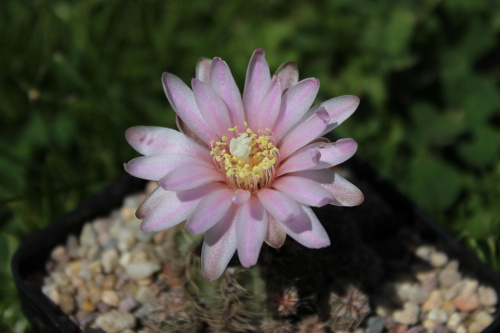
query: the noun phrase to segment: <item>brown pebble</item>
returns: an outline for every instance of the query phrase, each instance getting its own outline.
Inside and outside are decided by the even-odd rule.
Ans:
[[[59,305],[61,309],[65,314],[69,314],[73,313],[76,307],[75,301],[73,296],[69,294],[63,293],[65,294],[60,294],[59,303]]]
[[[101,287],[104,290],[110,290],[114,289],[116,282],[117,278],[116,275],[110,274],[105,276],[104,277]]]
[[[112,290],[105,290],[102,292],[101,299],[102,301],[107,304],[114,307],[118,306],[120,300],[116,292]]]
[[[157,245],[161,244],[165,238],[167,234],[167,230],[162,230],[164,231],[157,232],[153,237],[154,243]]]
[[[95,311],[96,307],[96,305],[92,303],[89,299],[85,299],[82,305],[82,311],[85,313],[89,313]]]
[[[474,310],[480,306],[479,298],[475,292],[467,294],[461,294],[457,296],[453,299],[453,302],[457,309],[461,311],[470,312]]]

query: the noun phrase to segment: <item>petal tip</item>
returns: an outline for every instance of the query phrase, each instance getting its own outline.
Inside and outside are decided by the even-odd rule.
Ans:
[[[325,124],[329,122],[330,118],[330,117],[328,113],[325,108],[321,107],[323,108],[321,108],[315,112],[319,119],[323,121]]]

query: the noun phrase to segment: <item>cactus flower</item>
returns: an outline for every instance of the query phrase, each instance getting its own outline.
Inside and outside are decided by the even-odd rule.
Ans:
[[[298,71],[294,62],[285,62],[272,77],[262,48],[253,53],[248,66],[244,89],[242,96],[226,62],[217,57],[212,60],[201,58],[196,67],[196,76],[191,83],[192,90],[178,77],[169,73],[163,73],[162,82],[166,96],[177,115],[178,131],[167,128],[144,126],[132,127],[126,131],[126,139],[135,150],[144,156],[133,159],[124,165],[126,171],[133,176],[159,182],[158,188],[147,197],[135,214],[142,220],[141,229],[148,232],[164,230],[185,221],[185,228],[193,235],[205,233],[201,258],[203,275],[209,280],[217,279],[224,271],[235,252],[244,268],[256,264],[263,242],[277,248],[283,244],[287,235],[308,248],[322,248],[330,245],[329,236],[310,207],[321,207],[325,205],[354,206],[363,202],[363,195],[358,188],[334,172],[330,168],[349,159],[357,150],[357,143],[351,139],[341,139],[333,143],[321,136],[338,126],[354,112],[359,104],[359,98],[352,96],[339,96],[311,108],[319,88],[319,80],[311,77],[298,82]]]

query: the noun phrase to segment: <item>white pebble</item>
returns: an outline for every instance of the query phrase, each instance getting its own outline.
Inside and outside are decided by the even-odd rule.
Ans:
[[[428,315],[428,319],[429,319],[439,324],[446,323],[448,319],[448,315],[447,314],[444,310],[440,309],[433,309]]]
[[[448,256],[444,253],[440,252],[435,252],[431,254],[430,259],[430,264],[434,267],[441,267],[447,264],[448,260]]]
[[[111,306],[116,307],[117,307],[120,301],[120,300],[116,292],[112,290],[103,290],[102,293],[101,300],[105,303]]]
[[[150,262],[130,262],[125,267],[126,272],[131,279],[135,280],[139,280],[147,277],[156,272],[160,270],[160,265],[156,263]]]
[[[480,286],[478,289],[478,293],[480,301],[481,304],[488,307],[489,306],[494,306],[497,304],[498,300],[496,291],[494,289],[490,287]]]
[[[418,305],[411,303],[405,303],[403,309],[401,310],[396,311],[393,313],[393,317],[395,321],[400,323],[403,324],[413,325],[417,323],[420,309]]]
[[[419,247],[418,247],[416,251],[415,250],[415,255],[423,260],[428,261],[429,261],[431,255],[435,250],[433,246],[424,245]]]

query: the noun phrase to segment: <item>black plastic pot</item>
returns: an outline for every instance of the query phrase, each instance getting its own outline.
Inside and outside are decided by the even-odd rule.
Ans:
[[[389,277],[399,270],[409,270],[408,262],[411,255],[407,248],[421,244],[431,244],[450,257],[459,261],[461,273],[477,279],[481,284],[492,286],[500,296],[500,276],[480,260],[404,196],[390,183],[382,177],[364,161],[355,157],[343,165],[342,169],[350,180],[362,190],[365,196],[365,202],[357,208],[345,208],[329,206],[316,210],[318,216],[332,236],[332,248],[345,246],[341,260],[349,261],[349,265],[366,265],[370,259],[354,260],[348,256],[354,256],[357,252],[348,249],[360,247],[352,245],[351,237],[376,259],[379,278]],[[53,305],[41,291],[42,282],[45,275],[45,263],[55,245],[64,244],[69,233],[78,234],[85,223],[99,216],[106,216],[114,209],[120,207],[125,196],[143,189],[145,182],[125,175],[111,185],[73,211],[56,220],[47,227],[23,242],[12,260],[12,271],[18,290],[23,310],[35,329],[41,332],[79,332],[80,330],[58,307]],[[491,333],[500,331],[500,320],[496,314],[496,319],[484,332]],[[353,267],[362,273],[365,267]],[[266,251],[261,255],[266,256]]]

